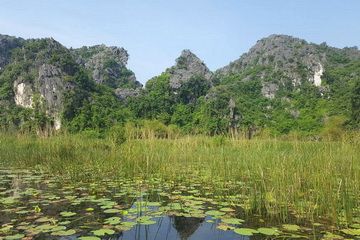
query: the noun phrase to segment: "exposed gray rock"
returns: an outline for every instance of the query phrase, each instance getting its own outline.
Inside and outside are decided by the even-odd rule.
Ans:
[[[263,86],[262,92],[265,97],[274,98],[279,85],[284,84],[289,80],[295,88],[304,81],[308,81],[312,83],[316,86],[322,85],[321,78],[324,71],[324,65],[326,61],[326,55],[318,52],[315,44],[309,44],[304,40],[285,35],[272,35],[260,40],[250,49],[248,53],[243,54],[239,59],[216,71],[216,75],[245,74],[244,80],[255,79],[261,79]],[[265,83],[266,79],[273,83]],[[248,71],[252,69],[254,71]]]
[[[183,50],[181,56],[176,59],[176,65],[166,70],[166,72],[170,77],[170,88],[177,89],[181,87],[182,83],[187,82],[191,78],[195,76],[204,76],[205,79],[210,81],[213,74],[201,60],[193,53],[189,50]]]
[[[276,94],[276,92],[279,88],[278,84],[266,82],[262,82],[262,87],[261,92],[263,96],[270,99],[274,99]]]
[[[115,46],[108,47],[104,45],[97,45],[90,47],[83,47],[79,49],[73,49],[72,52],[78,64],[86,68],[91,71],[94,81],[98,84],[104,84],[114,88],[123,87],[141,88],[143,86],[136,79],[135,74],[131,71],[126,68],[127,63],[129,56],[127,52],[124,48],[114,47]]]
[[[300,114],[301,113],[300,110],[291,110],[289,111],[291,115],[293,115],[296,119]]]
[[[67,86],[64,83],[61,69],[49,64],[43,64],[39,69],[39,75],[37,80],[36,85],[41,97],[41,101],[45,103],[47,115],[55,120],[55,128],[60,130],[61,124],[61,119],[60,114],[63,108],[62,95]]]
[[[140,89],[125,89],[119,88],[115,90],[115,94],[124,102],[129,98],[134,98],[140,95]]]
[[[32,84],[27,82],[24,82],[20,79],[16,80],[15,80],[13,84],[14,92],[14,100],[16,104],[25,108],[33,108],[33,104],[34,100],[33,101],[34,95],[32,88]]]
[[[43,64],[38,70],[38,76],[30,82],[26,80],[21,76],[16,80],[15,80],[13,85],[15,94],[14,96],[14,100],[16,104],[25,108],[34,108],[36,101],[42,109],[46,111],[47,116],[53,119],[55,124],[55,129],[60,129],[61,125],[61,119],[60,114],[63,108],[62,95],[65,89],[70,87],[70,85],[64,83],[64,78],[63,73],[60,68],[49,64]]]

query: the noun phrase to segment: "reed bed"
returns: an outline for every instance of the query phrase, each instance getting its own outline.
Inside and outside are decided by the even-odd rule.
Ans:
[[[221,137],[210,137],[190,136],[173,139],[129,139],[121,144],[116,144],[108,139],[94,139],[81,136],[56,136],[49,138],[39,138],[23,135],[12,135],[0,134],[0,167],[35,168],[55,174],[67,181],[100,181],[105,178],[140,178],[147,181],[155,177],[164,181],[185,182],[194,176],[201,181],[202,186],[212,188],[216,194],[224,198],[228,196],[245,196],[244,205],[249,212],[271,215],[286,220],[290,212],[295,215],[312,219],[324,216],[336,222],[349,223],[360,216],[360,144],[348,142],[280,141],[275,139],[267,140],[238,140]],[[227,186],[232,186],[230,193]]]

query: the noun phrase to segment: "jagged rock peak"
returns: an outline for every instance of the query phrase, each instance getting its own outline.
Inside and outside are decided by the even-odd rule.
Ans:
[[[123,48],[112,46],[109,47],[103,44],[99,45],[91,46],[90,47],[84,46],[78,49],[73,49],[72,51],[76,57],[77,61],[78,64],[91,67],[90,66],[90,65],[97,61],[103,61],[105,58],[110,57],[115,60],[117,64],[121,67],[125,67],[127,63],[129,55],[128,55],[127,51]]]
[[[196,55],[189,50],[183,50],[179,58],[176,59],[176,65],[166,70],[166,72],[170,77],[170,86],[174,89],[179,88],[183,82],[187,82],[191,77],[198,76],[203,76],[206,80],[210,80],[213,74],[204,63],[203,61],[199,59]]]
[[[316,45],[307,43],[305,40],[286,35],[276,35],[274,34],[260,40],[250,49],[248,53],[243,54],[239,59],[232,62],[227,66],[217,71],[219,73],[225,74],[242,72],[246,68],[256,65],[271,65],[277,69],[281,68],[286,69],[295,67],[297,63],[302,63],[311,68],[314,66],[318,67],[319,64],[323,65],[325,58],[325,54],[319,54],[316,49]],[[295,76],[288,76],[292,78]]]
[[[126,68],[129,56],[126,50],[123,48],[112,46],[109,47],[103,44],[89,47],[85,46],[81,48],[72,50],[73,55],[79,65],[83,66],[92,72],[92,76],[96,83],[100,84],[104,84],[114,88],[122,87],[129,88],[133,88],[142,87],[141,83],[137,81],[134,73]]]

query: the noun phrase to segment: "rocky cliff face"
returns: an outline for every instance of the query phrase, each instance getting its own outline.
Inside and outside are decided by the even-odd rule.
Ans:
[[[100,45],[69,50],[53,39],[31,39],[25,40],[7,36],[0,35],[0,67],[3,68],[0,74],[0,84],[8,88],[0,89],[2,91],[7,91],[6,94],[0,94],[0,100],[1,104],[10,103],[13,101],[16,105],[36,111],[43,111],[47,117],[51,119],[56,129],[60,129],[61,125],[61,115],[64,110],[64,95],[67,94],[74,102],[76,92],[92,91],[90,85],[94,83],[106,85],[114,89],[115,94],[123,101],[130,97],[136,97],[139,93],[142,86],[136,79],[134,73],[125,67],[129,57],[125,49],[116,47],[108,47],[104,45]],[[91,72],[92,78],[89,83],[85,73],[79,79],[79,74],[83,68],[87,69]],[[74,89],[79,87],[89,89]]]
[[[71,84],[68,80],[76,71],[76,66],[71,63],[75,63],[71,58],[69,51],[59,43],[50,38],[48,39],[31,39],[24,41],[21,47],[14,48],[11,57],[11,62],[5,66],[1,75],[3,84],[11,84],[13,91],[12,97],[15,104],[24,108],[32,109],[38,112],[44,112],[47,117],[53,120],[55,129],[60,129],[61,125],[61,113],[63,109],[63,103],[62,99],[64,92],[72,88]],[[7,101],[11,101],[11,94]]]
[[[61,125],[61,113],[63,105],[62,100],[62,95],[64,91],[69,85],[65,83],[64,84],[63,73],[61,69],[55,66],[48,64],[44,64],[39,67],[38,71],[38,75],[34,78],[32,82],[26,81],[22,78],[15,80],[13,85],[15,94],[14,99],[16,104],[25,108],[29,108],[33,109],[35,106],[35,104],[40,104],[42,109],[46,112],[47,116],[54,120],[54,126],[56,130],[60,129]]]
[[[94,80],[97,84],[103,84],[113,88],[140,88],[143,86],[136,79],[135,74],[131,71],[126,68],[127,63],[129,56],[127,52],[124,48],[114,47],[115,46],[108,47],[104,45],[97,45],[90,47],[84,47],[77,49],[72,50],[72,53],[77,63],[81,66],[83,66],[91,72]]]
[[[206,80],[210,81],[213,74],[201,60],[193,53],[189,50],[184,50],[179,58],[176,59],[176,65],[166,70],[166,74],[170,75],[170,87],[174,89],[180,88],[182,84],[188,82],[192,77],[199,76],[203,76]]]
[[[276,70],[283,70],[285,76],[289,77],[293,82],[295,84],[300,84],[302,75],[301,77],[298,72],[294,71],[300,65],[308,70],[310,78],[322,71],[326,58],[325,54],[319,54],[314,45],[308,43],[304,40],[284,35],[273,35],[260,40],[250,49],[248,53],[243,54],[239,59],[231,63],[227,66],[217,71],[219,73],[227,75],[231,73],[240,73],[249,68],[255,66],[264,65],[273,67]]]
[[[221,69],[217,70],[216,75],[227,75],[235,73],[239,74],[243,74],[243,82],[255,78],[262,80],[263,87],[262,91],[264,96],[270,98],[274,98],[275,94],[281,84],[291,83],[295,87],[299,85],[304,81],[308,81],[317,86],[321,86],[322,82],[321,77],[324,71],[324,66],[326,62],[326,53],[319,53],[315,44],[309,44],[304,40],[284,35],[272,35],[267,38],[261,39],[250,49],[248,53],[243,54],[240,58]]]
[[[239,74],[243,76],[242,81],[260,79],[263,86],[262,92],[265,97],[270,98],[274,98],[278,89],[282,85],[291,84],[295,91],[303,82],[309,82],[318,87],[322,90],[327,89],[322,87],[323,83],[322,78],[326,65],[333,64],[332,59],[337,55],[346,56],[353,58],[360,56],[360,52],[356,49],[352,48],[344,49],[338,49],[320,45],[308,43],[304,40],[285,35],[272,35],[258,41],[248,52],[242,55],[239,59],[216,71],[216,76],[226,76],[232,74]]]

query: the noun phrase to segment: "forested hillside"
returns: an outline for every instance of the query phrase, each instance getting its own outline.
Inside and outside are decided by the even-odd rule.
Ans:
[[[148,128],[157,133],[156,137],[167,137],[170,133],[185,134],[206,134],[210,135],[225,134],[250,138],[261,135],[274,136],[285,135],[317,139],[323,137],[332,140],[340,139],[347,130],[359,129],[360,119],[360,51],[355,47],[341,49],[330,47],[326,43],[318,44],[309,43],[304,40],[284,35],[272,35],[259,41],[245,54],[225,67],[213,72],[190,50],[184,50],[176,60],[174,65],[165,70],[162,74],[147,81],[144,88],[137,80],[134,73],[126,67],[129,55],[125,49],[100,45],[69,50],[53,39],[24,39],[0,35],[0,121],[2,129],[43,134],[50,134],[60,131],[87,134],[98,137],[102,137],[112,132],[123,132],[124,126],[128,129]]]

